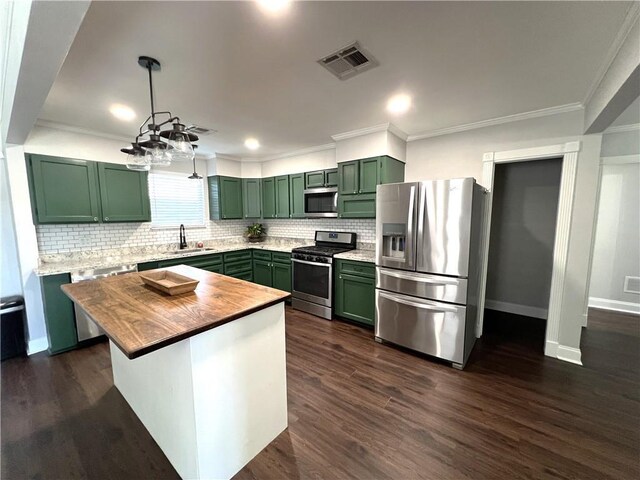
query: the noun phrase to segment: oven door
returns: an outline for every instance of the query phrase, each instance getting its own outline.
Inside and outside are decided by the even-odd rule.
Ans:
[[[292,296],[298,298],[324,306],[331,307],[332,303],[332,263],[318,263],[304,260],[292,259],[292,279],[293,287]]]

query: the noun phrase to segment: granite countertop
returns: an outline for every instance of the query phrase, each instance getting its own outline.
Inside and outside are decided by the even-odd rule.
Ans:
[[[375,249],[371,248],[360,248],[335,255],[335,258],[340,259],[359,261],[364,262],[375,263]]]
[[[179,258],[249,249],[260,249],[284,252],[290,253],[293,248],[313,244],[313,240],[304,239],[270,238],[260,243],[250,243],[241,237],[230,237],[228,238],[205,241],[203,249],[187,252],[180,252],[177,244],[159,245],[143,247],[134,247],[97,251],[88,251],[45,255],[41,256],[38,268],[34,269],[34,273],[39,276],[67,273],[78,270],[110,267]],[[191,244],[187,249],[193,248]]]
[[[180,252],[177,244],[158,245],[143,247],[130,247],[118,249],[95,251],[89,251],[43,255],[40,258],[39,268],[34,269],[35,275],[42,276],[71,272],[78,270],[113,267],[125,265],[210,254],[220,253],[248,249],[260,249],[290,253],[293,248],[312,245],[314,240],[271,237],[260,243],[250,243],[241,237],[228,237],[204,242],[204,248],[196,251]],[[375,251],[372,244],[359,244],[358,249],[340,254],[335,257],[374,263]]]

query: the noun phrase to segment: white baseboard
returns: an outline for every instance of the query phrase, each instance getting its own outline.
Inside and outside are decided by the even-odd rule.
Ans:
[[[562,345],[558,345],[557,354],[557,358],[561,360],[579,365],[582,365],[581,358],[581,351],[579,348],[575,348]]]
[[[640,303],[624,302],[625,301],[612,300],[594,297],[589,297],[588,306],[594,308],[616,311],[635,314],[640,314]]]
[[[543,319],[547,320],[548,311],[546,309],[524,305],[485,299],[485,308],[508,313]]]
[[[564,361],[575,364],[582,365],[581,358],[581,350],[578,348],[570,347],[558,344],[557,342],[549,341],[545,341],[545,355]]]
[[[28,343],[27,350],[27,354],[30,355],[44,351],[48,349],[49,345],[47,337],[36,338],[38,339],[29,340]]]

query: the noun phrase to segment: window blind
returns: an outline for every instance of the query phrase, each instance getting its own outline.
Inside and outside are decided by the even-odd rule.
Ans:
[[[150,173],[148,177],[151,208],[152,227],[176,227],[182,224],[186,226],[205,226],[205,210],[204,179],[190,179],[179,173],[164,172],[160,173]]]

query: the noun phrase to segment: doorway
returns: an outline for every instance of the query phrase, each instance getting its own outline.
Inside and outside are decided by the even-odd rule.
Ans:
[[[562,157],[534,161],[496,164],[494,173],[492,206],[485,301],[484,331],[496,341],[527,346],[536,351],[543,352],[548,315],[559,199],[562,171]]]

